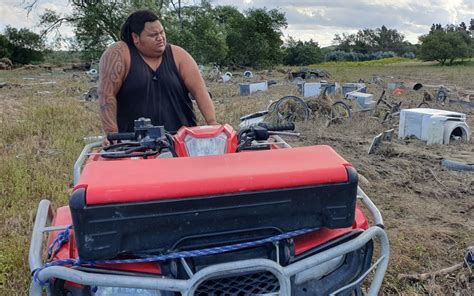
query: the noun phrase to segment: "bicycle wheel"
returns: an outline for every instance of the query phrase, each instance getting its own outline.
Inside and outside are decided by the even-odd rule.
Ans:
[[[342,101],[337,101],[331,105],[331,109],[329,117],[330,122],[338,124],[351,119],[352,117],[352,112],[351,108],[344,102]]]
[[[269,106],[268,111],[270,116],[276,117],[277,123],[290,122],[301,121],[305,121],[309,119],[310,112],[308,106],[305,101],[298,97],[294,96],[285,96],[280,99]]]

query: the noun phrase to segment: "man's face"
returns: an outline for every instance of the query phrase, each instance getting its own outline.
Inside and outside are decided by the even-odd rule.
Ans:
[[[144,29],[139,35],[132,33],[134,43],[137,48],[144,56],[153,57],[157,57],[162,55],[165,50],[166,42],[166,37],[164,29],[160,22],[158,20],[153,22],[145,22]]]

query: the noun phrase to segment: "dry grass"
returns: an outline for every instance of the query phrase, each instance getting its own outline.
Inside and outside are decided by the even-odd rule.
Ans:
[[[332,146],[358,169],[371,182],[366,190],[373,198],[384,216],[392,248],[391,261],[383,289],[384,294],[414,295],[419,294],[447,294],[472,295],[473,288],[465,271],[426,282],[409,282],[396,280],[397,273],[423,272],[431,271],[461,262],[463,250],[473,243],[474,178],[468,174],[443,170],[438,164],[440,157],[474,159],[473,144],[460,144],[449,146],[428,146],[417,140],[397,140],[374,155],[367,156],[367,150],[373,136],[387,128],[365,114],[358,113],[350,123],[325,127],[323,118],[318,117],[310,122],[298,124],[298,128],[305,136],[303,140],[293,141],[293,145],[327,144]],[[37,204],[43,198],[51,199],[56,206],[66,204],[71,183],[73,162],[83,146],[83,137],[100,134],[100,127],[95,103],[85,103],[77,99],[92,86],[85,77],[72,77],[71,73],[10,71],[0,73],[0,81],[10,82],[13,86],[0,89],[0,210],[0,295],[25,295],[30,281],[28,266],[28,247]],[[395,79],[410,80],[427,84],[442,84],[474,90],[474,66],[441,67],[413,62],[412,63],[349,66],[336,64],[322,66],[340,82],[363,80],[369,81],[375,73],[386,80]],[[245,79],[236,76],[233,82],[225,84],[214,82],[207,84],[215,99],[218,121],[238,126],[240,116],[267,108],[270,103],[286,95],[297,95],[295,86],[284,80],[284,74],[275,71],[259,73],[255,79],[271,79],[279,81],[266,92],[244,97],[238,96],[238,83]],[[412,92],[401,98],[406,106],[413,106],[420,98],[417,93]],[[435,106],[466,112],[469,117],[470,126],[474,129],[474,112],[457,106]],[[381,90],[372,85],[368,88],[378,96]],[[53,84],[22,85],[49,81],[57,81]],[[25,76],[35,80],[24,80]]]

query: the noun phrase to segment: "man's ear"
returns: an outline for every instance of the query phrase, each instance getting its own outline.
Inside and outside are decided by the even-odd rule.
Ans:
[[[139,35],[133,32],[131,34],[133,41],[133,42],[136,46],[139,42]]]

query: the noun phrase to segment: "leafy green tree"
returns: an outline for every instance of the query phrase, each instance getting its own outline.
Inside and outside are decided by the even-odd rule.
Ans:
[[[323,55],[319,46],[318,43],[312,40],[304,42],[302,41],[297,41],[290,37],[286,45],[285,52],[284,63],[288,65],[295,65],[299,66],[306,65],[321,63],[323,60]]]
[[[26,64],[33,62],[37,62],[43,60],[45,45],[44,41],[41,36],[25,28],[19,29],[7,26],[4,31],[4,37],[7,41],[7,49],[4,51],[8,54],[7,57],[10,58],[13,63]],[[4,41],[0,41],[3,43]]]
[[[281,29],[286,28],[287,24],[285,14],[275,9],[270,10],[264,9],[252,9],[245,12],[245,18],[232,18],[228,30],[226,41],[229,48],[229,54],[228,59],[231,63],[248,66],[264,66],[273,65],[281,62],[282,56],[282,51],[281,47],[284,43],[281,39],[282,34]]]
[[[384,52],[392,51],[397,53],[401,55],[406,52],[406,47],[408,42],[404,41],[405,36],[394,29],[389,29],[383,25],[382,27],[375,30],[375,45],[376,51],[386,51]]]
[[[46,10],[41,17],[41,23],[44,35],[53,32],[62,25],[67,23],[74,27],[78,48],[90,59],[98,58],[108,44],[119,39],[120,27],[131,11],[146,8],[157,12],[163,20],[169,41],[182,46],[190,52],[198,62],[204,63],[211,62],[227,63],[231,62],[248,66],[277,64],[282,61],[282,34],[281,29],[287,25],[285,15],[277,10],[257,9],[249,10],[243,14],[232,6],[214,7],[207,1],[202,1],[200,6],[182,6],[181,0],[142,0],[120,1],[92,1],[68,0],[72,8],[72,13],[65,15],[56,11]],[[41,0],[31,0],[36,3]]]
[[[228,48],[226,42],[226,32],[224,27],[220,26],[216,18],[214,9],[208,4],[201,6],[185,7],[181,9],[181,19],[178,17],[176,12],[170,14],[166,17],[164,22],[166,25],[167,37],[170,42],[181,46],[187,49],[197,62],[204,63],[216,62],[220,63],[225,60],[228,52]]]
[[[455,59],[469,57],[472,53],[470,45],[471,41],[466,32],[456,31],[452,31],[449,25],[446,30],[438,30],[440,29],[433,30],[428,34],[420,37],[421,45],[419,52],[419,58],[425,61],[437,61],[443,65],[447,62],[451,65]]]
[[[337,45],[336,50],[340,51],[361,53],[366,54],[378,52],[394,52],[400,55],[409,52],[414,52],[415,46],[404,40],[406,37],[395,29],[390,29],[383,25],[381,28],[373,29],[363,29],[354,34],[347,34],[343,33],[342,35],[336,34],[333,43]]]
[[[6,57],[10,58],[12,54],[12,46],[8,40],[5,35],[0,34],[0,58],[5,57]]]
[[[227,29],[230,25],[231,23],[240,21],[244,19],[245,17],[236,7],[225,5],[227,6],[218,6],[214,7],[214,17],[220,26],[222,26]]]
[[[72,7],[72,12],[67,15],[62,14],[59,12],[46,9],[40,18],[40,25],[43,29],[43,35],[53,32],[64,24],[68,24],[74,27],[75,34],[79,48],[83,51],[85,58],[92,59],[98,58],[106,47],[111,43],[120,39],[120,30],[121,26],[129,14],[133,11],[140,9],[150,9],[159,14],[168,8],[169,2],[164,0],[158,1],[147,0],[115,1],[87,1],[71,0],[69,2]]]

